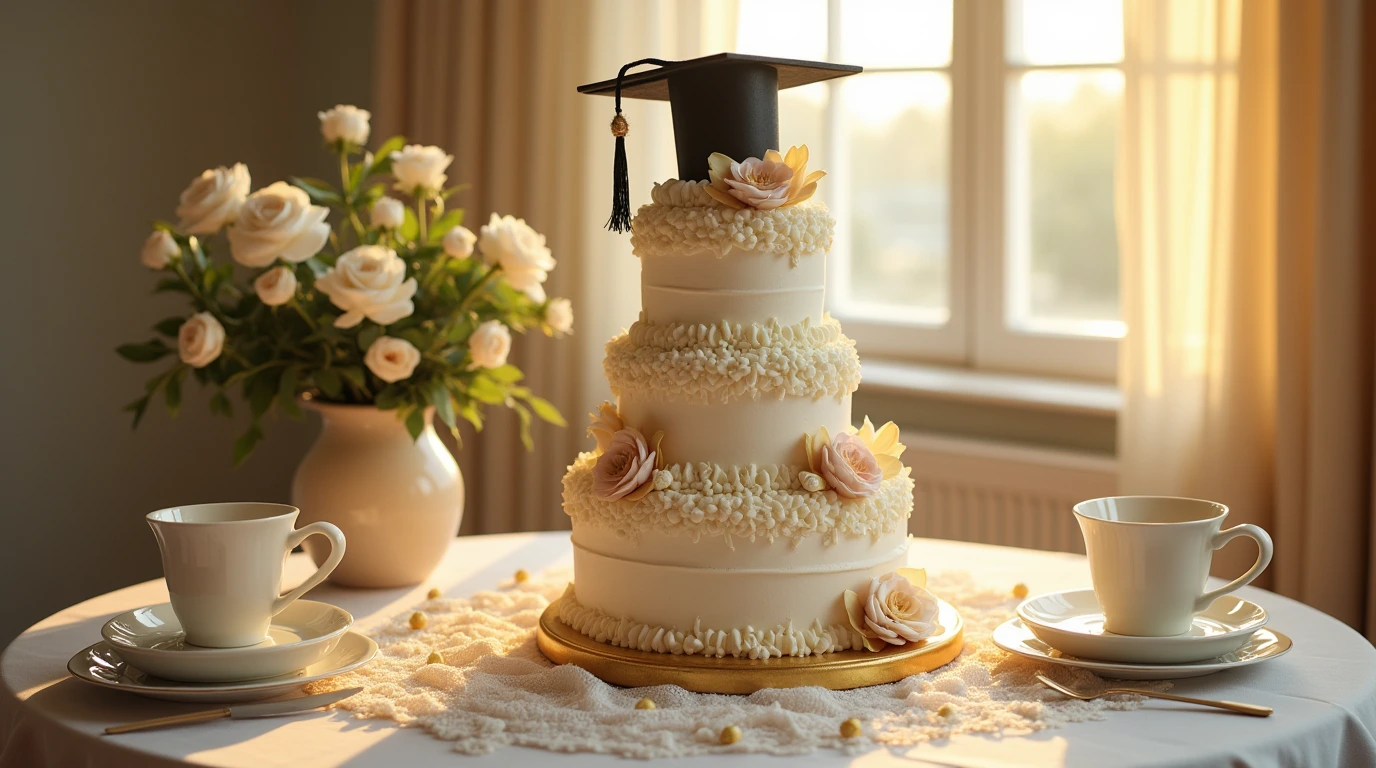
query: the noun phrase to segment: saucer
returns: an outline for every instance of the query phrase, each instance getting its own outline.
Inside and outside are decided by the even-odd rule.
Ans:
[[[1144,664],[1182,664],[1216,658],[1240,649],[1255,632],[1263,627],[1268,619],[1266,611],[1255,603],[1230,595],[1217,598],[1209,608],[1195,616],[1190,631],[1180,635],[1163,637],[1126,636],[1104,630],[1104,614],[1092,589],[1082,589],[1045,594],[1025,600],[1017,609],[1018,615],[1029,630],[1050,646],[1075,657],[1105,661]]]
[[[1038,638],[1016,617],[999,626],[993,634],[994,643],[1006,651],[1038,661],[1087,669],[1104,677],[1128,680],[1159,680],[1197,677],[1246,666],[1278,657],[1290,650],[1293,642],[1284,634],[1265,628],[1258,630],[1239,649],[1214,659],[1185,664],[1136,664],[1093,661],[1063,654]]]
[[[353,623],[353,617],[346,611],[330,604],[298,599],[273,618],[267,639],[256,645],[234,648],[209,648],[187,644],[181,625],[169,602],[139,609],[115,616],[102,627],[101,635],[118,653],[122,660],[151,675],[173,681],[207,683],[246,681],[283,675],[308,667],[326,657]]]
[[[298,690],[308,683],[354,670],[371,660],[377,654],[378,646],[371,638],[354,631],[348,631],[343,634],[334,650],[315,664],[288,674],[247,682],[225,683],[182,683],[154,677],[125,662],[116,648],[103,640],[79,652],[68,662],[68,671],[82,681],[113,690],[126,691],[151,698],[175,701],[210,703],[226,703],[256,701],[276,697]]]

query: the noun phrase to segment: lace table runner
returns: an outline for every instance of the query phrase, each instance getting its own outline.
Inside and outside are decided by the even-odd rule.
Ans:
[[[433,598],[415,607],[427,617],[423,629],[411,628],[411,610],[372,633],[381,648],[378,658],[360,670],[315,684],[312,693],[361,685],[365,690],[339,704],[361,718],[383,718],[424,729],[466,755],[488,753],[508,744],[565,752],[597,752],[635,758],[657,758],[733,752],[795,755],[824,747],[857,753],[878,744],[898,747],[970,733],[1017,735],[1100,717],[1105,710],[1135,709],[1141,705],[1140,697],[1116,697],[1088,702],[1068,700],[1034,680],[1037,672],[1088,691],[1104,686],[1102,680],[1088,671],[1036,663],[997,649],[989,635],[1012,615],[1018,601],[1007,584],[996,590],[978,585],[965,573],[935,575],[928,587],[958,608],[965,621],[964,650],[957,660],[939,669],[888,685],[845,691],[804,688],[763,690],[749,696],[697,694],[672,685],[625,689],[606,684],[576,666],[552,666],[536,648],[535,627],[545,607],[562,594],[572,573],[564,569],[466,599]],[[845,740],[838,735],[841,722],[853,717],[863,722],[863,736]],[[734,745],[721,746],[718,735],[728,725],[738,726],[744,736]],[[647,711],[633,708],[638,699],[651,698],[658,708]],[[436,651],[444,663],[426,663]]]

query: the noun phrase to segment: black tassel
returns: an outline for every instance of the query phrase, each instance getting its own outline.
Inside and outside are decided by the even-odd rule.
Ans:
[[[629,175],[625,144],[625,137],[629,130],[629,124],[622,114],[621,103],[622,83],[629,69],[646,64],[653,64],[662,67],[675,62],[649,58],[627,64],[620,69],[616,80],[615,101],[616,114],[611,123],[611,130],[615,138],[614,166],[613,171],[613,203],[611,215],[604,226],[609,230],[620,233],[630,232],[631,220]]]

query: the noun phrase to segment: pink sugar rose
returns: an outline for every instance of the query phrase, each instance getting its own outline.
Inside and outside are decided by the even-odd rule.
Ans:
[[[822,443],[818,448],[818,472],[831,488],[840,496],[848,498],[859,498],[871,496],[877,493],[883,480],[883,475],[875,456],[858,436],[843,433],[834,436],[830,442]]]
[[[593,476],[594,495],[602,501],[615,501],[629,496],[635,499],[642,498],[644,494],[635,495],[641,488],[652,488],[651,481],[656,462],[656,452],[651,450],[644,436],[637,429],[626,427],[615,433],[606,449],[598,459],[594,467]]]

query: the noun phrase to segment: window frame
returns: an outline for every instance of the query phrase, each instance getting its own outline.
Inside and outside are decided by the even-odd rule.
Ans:
[[[1123,63],[1028,65],[1008,62],[1005,2],[954,2],[951,59],[947,67],[868,67],[864,72],[939,72],[948,75],[951,95],[947,178],[949,195],[949,252],[948,319],[941,325],[882,319],[871,313],[851,311],[835,299],[843,293],[849,277],[849,201],[842,191],[849,188],[850,172],[843,112],[843,81],[829,82],[825,113],[827,169],[831,175],[824,197],[838,223],[827,280],[827,309],[841,321],[863,355],[922,363],[936,363],[973,369],[1103,381],[1115,381],[1119,338],[1017,329],[1009,321],[1009,271],[1013,262],[1007,239],[1019,212],[1009,194],[1010,159],[1014,157],[1017,134],[1010,126],[1020,75],[1032,71],[1123,69]],[[835,61],[841,55],[842,0],[827,0],[827,59]]]

